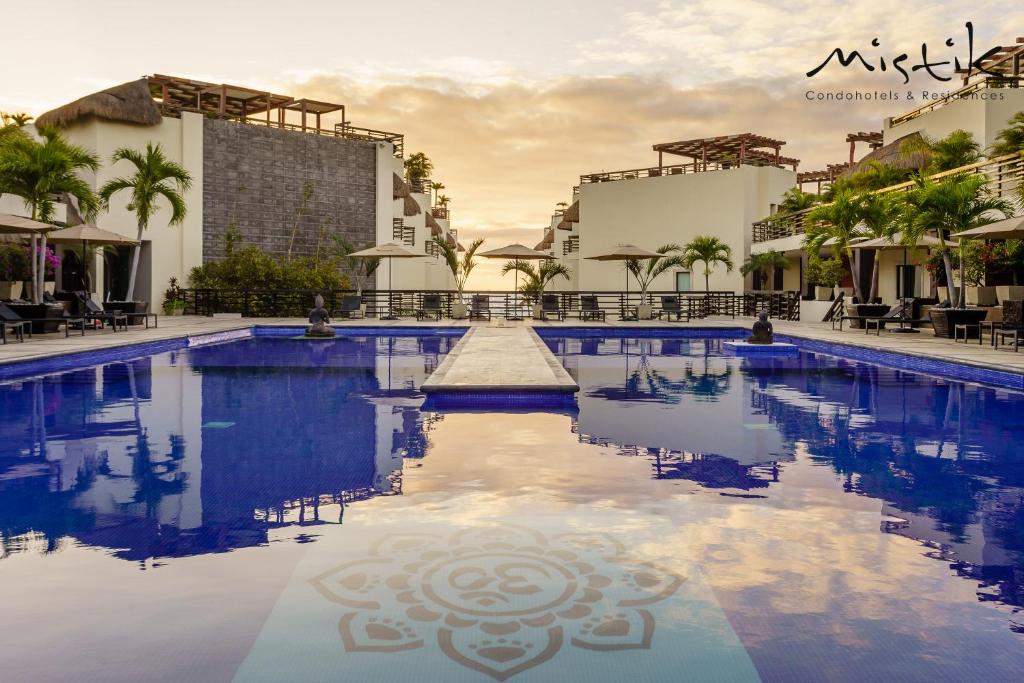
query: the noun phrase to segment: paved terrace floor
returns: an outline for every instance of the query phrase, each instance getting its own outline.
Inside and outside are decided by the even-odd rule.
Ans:
[[[63,333],[36,336],[21,343],[12,340],[6,345],[0,345],[0,364],[148,342],[246,328],[254,325],[305,326],[305,320],[294,318],[247,318],[182,316],[178,317],[160,317],[160,328],[131,327],[128,332],[90,331],[83,337],[74,332],[65,340]],[[900,335],[884,332],[879,336],[865,334],[863,330],[832,331],[830,324],[813,322],[795,323],[773,321],[777,333],[816,340],[842,343],[866,348],[897,352],[919,357],[956,362],[1024,374],[1024,352],[1016,353],[1006,348],[995,350],[986,343],[980,346],[976,341],[966,344],[934,337],[928,328],[916,335]],[[581,327],[580,321],[536,321],[510,322],[496,319],[489,323],[446,320],[417,322],[413,319],[387,321],[369,320],[336,321],[335,327],[398,327],[402,328],[447,326],[454,327],[505,327],[532,326],[536,328]],[[611,321],[581,323],[588,327],[629,328],[673,327],[709,328],[751,327],[753,320],[749,318],[719,318],[715,317],[688,323],[652,321],[628,322]]]

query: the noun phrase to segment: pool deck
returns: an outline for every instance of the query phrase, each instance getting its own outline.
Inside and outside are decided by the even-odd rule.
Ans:
[[[74,333],[65,339],[63,333],[37,336],[23,343],[12,341],[0,347],[0,365],[161,341],[187,338],[260,326],[306,326],[306,321],[295,318],[257,318],[181,316],[177,317],[160,316],[160,328],[132,327],[129,332],[90,331],[84,337]],[[934,337],[927,328],[921,334],[903,335],[884,333],[878,337],[860,330],[833,331],[830,324],[813,322],[794,323],[773,321],[776,333],[802,339],[865,350],[902,354],[914,359],[941,361],[1024,376],[1024,354],[1007,349],[994,350],[987,344],[955,342]],[[666,323],[658,321],[624,322],[533,321],[511,322],[500,320],[473,323],[449,320],[419,322],[409,319],[394,321],[367,320],[337,321],[335,327],[382,328],[451,327],[494,330],[567,328],[578,327],[620,329],[673,328],[749,328],[753,319],[716,317],[689,323]],[[452,375],[452,381],[464,381],[463,371],[477,373],[494,363],[500,366],[508,363],[507,354],[502,353],[499,360],[483,360],[483,356],[472,353],[459,362],[458,373]],[[541,364],[541,355],[533,355],[538,385],[550,384],[551,371],[546,358]],[[529,356],[534,353],[527,346],[523,346]]]

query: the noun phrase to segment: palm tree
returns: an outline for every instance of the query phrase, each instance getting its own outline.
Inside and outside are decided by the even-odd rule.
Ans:
[[[1001,156],[1024,151],[1024,110],[1017,113],[1009,119],[1007,127],[1000,131],[996,137],[997,142],[991,146],[991,152],[992,156]]]
[[[860,196],[851,189],[843,189],[837,192],[830,203],[815,208],[807,216],[807,227],[802,244],[809,253],[819,254],[827,241],[835,253],[841,253],[847,256],[851,265],[855,294],[861,302],[868,301],[864,298],[859,275],[859,251],[852,249],[853,239],[860,236]]]
[[[100,190],[100,196],[108,207],[111,197],[122,190],[131,190],[131,198],[127,208],[135,212],[138,224],[137,239],[141,244],[134,246],[126,301],[133,301],[142,238],[152,216],[159,208],[156,201],[163,197],[172,209],[169,225],[181,224],[186,216],[187,208],[182,193],[190,190],[192,178],[184,167],[166,158],[159,144],[148,143],[144,153],[130,148],[121,148],[115,151],[112,157],[112,163],[124,160],[134,165],[135,173],[129,177],[119,177],[106,182]]]
[[[41,141],[22,133],[4,135],[0,151],[0,192],[18,195],[30,210],[32,219],[52,223],[55,209],[54,196],[65,193],[78,201],[80,213],[90,217],[98,211],[99,202],[91,187],[77,176],[78,171],[85,169],[96,171],[99,167],[98,157],[83,147],[69,143],[56,127],[45,126],[39,129]],[[41,235],[41,244],[37,250],[35,235],[31,241],[34,257],[33,301],[41,304],[45,272],[46,234]]]
[[[539,301],[542,296],[547,285],[557,277],[562,277],[568,280],[571,276],[571,270],[562,263],[554,259],[542,260],[539,267],[535,268],[529,261],[521,260],[514,260],[506,262],[502,270],[503,275],[514,270],[524,275],[525,280],[519,287],[519,291],[525,295],[528,301]]]
[[[905,195],[899,221],[905,245],[913,245],[928,232],[934,232],[941,243],[938,248],[942,256],[950,305],[962,306],[965,292],[962,286],[958,300],[954,284],[952,260],[946,240],[950,234],[977,227],[993,222],[992,213],[998,213],[1004,217],[1012,215],[1013,207],[1011,202],[991,195],[986,186],[988,181],[987,177],[981,174],[967,174],[961,173],[936,181],[923,177],[918,179],[916,187]]]
[[[433,191],[435,203],[438,198],[438,194],[441,190],[445,189],[445,184],[438,182],[432,182],[429,188]]]
[[[459,300],[461,304],[466,283],[470,274],[475,267],[475,255],[484,242],[482,238],[475,239],[462,255],[460,259],[457,245],[439,237],[434,237],[433,241],[437,244],[454,278],[457,291],[459,295]]]
[[[0,112],[0,122],[4,126],[12,126],[18,128],[24,128],[28,123],[32,121],[34,117],[24,112],[18,112],[12,113]]]
[[[758,273],[760,282],[755,282],[755,289],[763,288],[764,281],[768,281],[770,291],[774,291],[774,283],[769,275],[777,269],[788,269],[789,261],[782,252],[773,250],[758,254],[752,254],[748,260],[741,266],[740,271],[744,276],[754,272]]]
[[[901,209],[901,205],[897,196],[890,194],[876,194],[870,193],[860,197],[857,208],[860,221],[858,234],[869,239],[884,238],[891,239],[897,230],[897,222]],[[880,258],[877,252],[873,261],[869,295],[865,301],[872,302],[878,295],[878,283],[880,267]]]
[[[329,249],[332,255],[340,259],[342,263],[353,278],[357,294],[361,296],[364,288],[369,279],[378,269],[382,261],[381,257],[353,257],[352,254],[364,248],[357,247],[343,235],[335,234],[332,238],[332,243]],[[374,246],[368,243],[367,247]]]
[[[731,258],[732,250],[730,246],[722,241],[718,237],[706,235],[696,237],[684,247],[682,256],[684,266],[691,269],[693,264],[699,261],[705,264],[704,271],[706,292],[710,292],[709,277],[715,265],[724,265],[728,273],[733,270],[734,264]]]
[[[642,264],[640,259],[626,261],[626,267],[635,277],[640,287],[641,303],[643,301],[650,286],[660,275],[672,268],[689,268],[682,255],[683,249],[679,244],[670,243],[658,247],[655,251],[666,256],[659,259],[652,258],[643,260],[647,265]]]
[[[957,128],[944,138],[929,144],[931,155],[931,168],[933,172],[940,172],[950,170],[975,163],[981,158],[981,148],[970,132]]]
[[[778,207],[778,214],[790,214],[805,210],[810,208],[817,204],[820,199],[818,195],[802,191],[802,188],[794,187],[784,193],[783,198]]]
[[[418,152],[411,155],[404,163],[406,178],[410,185],[414,187],[414,191],[422,191],[422,181],[428,178],[433,170],[433,165],[430,159],[422,152]]]

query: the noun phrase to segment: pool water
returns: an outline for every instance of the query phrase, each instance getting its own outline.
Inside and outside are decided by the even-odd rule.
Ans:
[[[810,353],[778,358],[737,358],[721,351],[722,337],[680,332],[639,338],[551,329],[544,340],[581,387],[577,410],[431,411],[418,387],[457,342],[457,333],[362,334],[323,341],[259,336],[0,384],[0,634],[3,681],[224,681],[909,680],[1019,680],[1024,660],[1024,395]]]

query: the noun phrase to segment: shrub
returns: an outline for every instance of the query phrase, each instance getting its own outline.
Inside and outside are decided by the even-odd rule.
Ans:
[[[348,277],[339,272],[339,264],[333,259],[296,258],[289,261],[276,259],[255,245],[232,249],[230,254],[222,260],[209,262],[192,269],[189,276],[190,287],[201,289],[296,289],[305,290],[328,289],[350,289]]]
[[[0,243],[0,281],[22,281],[30,278],[30,265],[28,253],[21,245],[10,243]]]
[[[818,286],[825,287],[835,287],[842,281],[844,273],[842,262],[835,258],[824,259],[811,257],[809,260],[805,275],[808,280]]]

